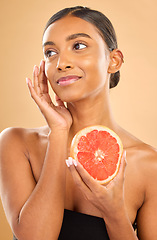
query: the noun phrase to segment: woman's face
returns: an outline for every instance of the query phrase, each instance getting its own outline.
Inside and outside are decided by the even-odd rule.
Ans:
[[[54,91],[62,100],[66,102],[77,101],[87,97],[93,96],[104,90],[104,86],[107,81],[105,80],[109,79],[108,69],[109,61],[109,52],[105,43],[95,26],[88,22],[82,19],[75,17],[71,16],[67,16],[50,25],[47,29],[44,35],[43,40],[43,48],[45,60],[45,72],[51,86]]]

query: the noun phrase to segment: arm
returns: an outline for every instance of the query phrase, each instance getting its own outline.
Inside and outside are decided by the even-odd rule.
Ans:
[[[38,183],[35,182],[32,171],[32,168],[29,161],[26,147],[24,143],[23,135],[14,129],[3,133],[1,139],[0,171],[1,169],[0,180],[1,185],[0,188],[3,205],[9,222],[12,229],[18,240],[32,240],[49,239],[56,240],[58,237],[62,223],[64,206],[65,184],[65,165],[64,161],[67,155],[67,145],[68,133],[72,120],[69,112],[61,101],[58,99],[59,106],[54,106],[48,93],[47,79],[44,73],[44,62],[42,62],[39,70],[35,66],[34,73],[34,87],[28,78],[28,86],[32,97],[38,105],[48,124],[50,131],[48,138],[48,144],[43,166]]]
[[[77,185],[84,194],[86,199],[90,201],[94,206],[98,208],[105,222],[107,230],[110,240],[137,240],[137,237],[131,224],[126,212],[125,207],[123,193],[124,174],[126,165],[125,154],[123,154],[123,157],[119,171],[117,175],[109,184],[105,186],[101,185],[88,174],[83,168],[80,163],[75,161],[75,159],[73,163],[71,160],[67,162],[67,166],[69,166],[70,171]]]
[[[12,129],[3,134],[1,141],[1,164],[0,162],[1,170],[0,178],[1,186],[1,196],[4,208],[10,225],[18,240],[32,239],[52,239],[56,240],[59,234],[62,222],[64,207],[65,181],[65,167],[64,160],[66,156],[66,150],[63,146],[60,152],[60,145],[65,146],[66,133],[60,132],[59,131],[55,132],[49,136],[49,141],[43,166],[38,183],[35,182],[30,164],[26,156],[26,152],[21,141],[20,133],[16,129]]]
[[[106,186],[100,185],[93,179],[89,175],[78,162],[74,161],[67,161],[67,165],[77,185],[82,191],[87,199],[95,206],[99,209],[106,224],[107,230],[110,240],[138,240],[136,239],[145,240],[157,240],[157,225],[156,225],[157,207],[157,151],[148,148],[143,151],[140,158],[137,162],[136,168],[137,168],[139,173],[140,181],[145,190],[145,196],[144,201],[137,213],[137,229],[138,239],[135,233],[127,213],[125,206],[124,197],[124,189],[125,163],[125,157],[123,154],[123,159],[120,168],[119,172],[115,178]]]

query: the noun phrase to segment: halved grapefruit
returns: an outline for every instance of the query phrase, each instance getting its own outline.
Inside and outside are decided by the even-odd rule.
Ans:
[[[119,169],[121,159],[123,151],[123,146],[121,141],[119,137],[115,132],[108,128],[104,126],[98,125],[87,127],[79,131],[74,137],[72,141],[71,146],[70,153],[71,157],[79,161],[87,172],[95,179],[101,184],[105,184],[112,180],[116,176]]]

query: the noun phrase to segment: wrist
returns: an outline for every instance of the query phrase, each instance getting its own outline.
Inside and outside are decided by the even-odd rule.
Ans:
[[[115,224],[120,223],[118,222],[122,220],[128,219],[128,218],[125,208],[122,208],[116,211],[113,211],[115,212],[106,216],[103,216],[104,221],[110,225],[111,223],[111,225],[115,223]]]
[[[54,137],[54,136],[57,137],[61,137],[59,136],[64,137],[68,136],[66,137],[68,137],[69,133],[69,130],[67,129],[55,128],[52,130],[51,128],[49,133],[48,136],[49,140],[50,139]]]

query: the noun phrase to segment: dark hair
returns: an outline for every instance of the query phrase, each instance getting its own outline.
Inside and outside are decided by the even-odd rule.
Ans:
[[[76,17],[80,18],[95,25],[99,32],[103,38],[108,47],[109,51],[113,51],[114,49],[118,48],[117,40],[115,31],[112,24],[108,18],[102,13],[98,11],[90,9],[90,8],[79,6],[75,6],[77,7],[66,8],[62,10],[61,10],[52,16],[48,21],[45,27],[44,32],[45,34],[46,29],[53,23],[58,20],[68,15],[72,15]],[[118,83],[120,78],[120,73],[118,70],[116,73],[112,73],[110,79],[110,88],[111,88],[115,87]]]

